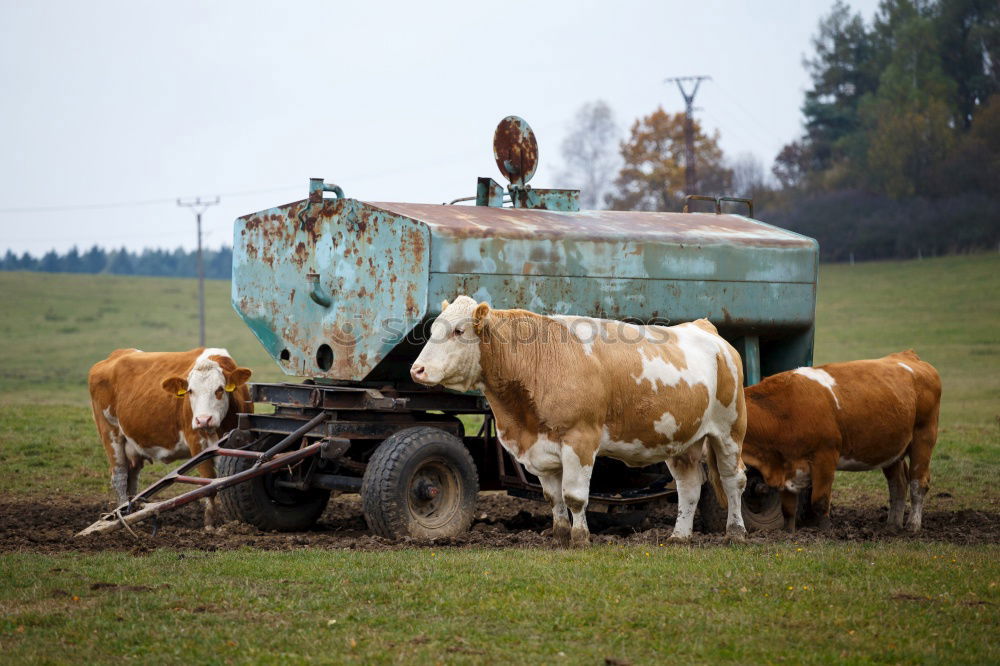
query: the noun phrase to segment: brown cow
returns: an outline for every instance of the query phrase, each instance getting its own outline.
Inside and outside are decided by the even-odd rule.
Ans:
[[[249,369],[238,367],[224,348],[199,348],[188,351],[147,353],[136,349],[118,349],[92,367],[88,377],[94,419],[109,461],[112,485],[122,505],[136,494],[139,473],[145,461],[171,461],[197,454],[204,448],[215,444],[222,434],[235,427],[237,413],[252,411],[247,381],[252,373]],[[205,505],[205,526],[212,527],[215,523],[215,498],[210,498]],[[201,477],[214,478],[214,464],[209,461],[199,466]]]
[[[722,504],[728,506],[727,534],[738,539],[745,535],[740,502],[746,478],[738,455],[745,428],[742,364],[738,354],[706,319],[671,327],[638,325],[585,317],[546,317],[522,310],[495,310],[464,295],[442,305],[442,313],[432,325],[432,336],[411,368],[411,376],[419,383],[464,391],[482,388],[495,415],[498,438],[505,449],[541,481],[545,497],[553,504],[553,534],[558,541],[582,545],[590,542],[585,513],[594,461],[597,454],[612,457],[637,467],[665,460],[678,485],[678,515],[672,538],[689,539],[703,480],[702,455],[707,451],[710,480]],[[572,529],[566,516],[567,506],[572,515]]]
[[[794,530],[797,493],[811,485],[811,512],[821,527],[829,526],[830,497],[835,470],[857,471],[881,468],[888,482],[890,501],[888,525],[903,527],[907,479],[910,486],[911,512],[906,526],[912,531],[920,530],[923,502],[930,480],[929,462],[937,436],[941,383],[935,368],[922,360],[911,350],[876,359],[806,367],[773,375],[746,389],[748,427],[743,448],[743,461],[760,470],[767,484],[782,489],[782,505],[786,529]],[[903,458],[909,457],[909,470]]]

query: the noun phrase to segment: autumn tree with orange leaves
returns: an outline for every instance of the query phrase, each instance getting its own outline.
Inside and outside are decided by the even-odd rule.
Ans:
[[[679,211],[683,203],[685,175],[685,157],[684,113],[669,114],[659,108],[651,114],[635,121],[631,129],[629,138],[621,144],[620,150],[623,166],[614,184],[616,189],[607,199],[610,208],[620,210]],[[718,133],[706,135],[698,122],[694,120],[697,187],[693,194],[719,195],[728,193],[732,180],[732,171],[725,166],[722,151],[718,144]]]

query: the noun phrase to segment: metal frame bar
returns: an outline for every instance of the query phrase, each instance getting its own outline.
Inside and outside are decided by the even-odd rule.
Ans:
[[[319,453],[323,443],[316,442],[301,449],[285,453],[276,453],[270,461],[261,460],[266,453],[236,449],[221,448],[217,445],[205,449],[182,465],[148,487],[129,502],[120,506],[80,532],[76,536],[110,532],[121,527],[137,523],[159,514],[216,494],[220,490],[275,471]],[[220,456],[254,458],[258,461],[252,468],[230,476],[212,479],[188,476],[184,473],[208,460]],[[157,502],[146,502],[151,497],[175,483],[188,483],[200,486],[175,497]],[[138,511],[130,512],[136,501],[145,503]],[[284,439],[279,444],[291,445],[291,436]]]

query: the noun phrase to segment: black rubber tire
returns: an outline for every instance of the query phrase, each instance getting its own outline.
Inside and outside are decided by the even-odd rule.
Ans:
[[[782,529],[784,522],[781,506],[780,493],[777,489],[771,489],[771,492],[763,496],[757,495],[751,496],[749,490],[745,491],[741,503],[741,510],[747,531],[769,531]],[[721,533],[726,531],[729,510],[721,506],[711,485],[707,482],[703,485],[698,505],[698,513],[701,530],[708,533]],[[759,473],[750,467],[747,471],[749,489],[752,481],[751,476]],[[799,511],[801,514],[801,501]]]
[[[473,459],[460,439],[439,429],[428,426],[418,426],[395,432],[377,447],[368,463],[362,484],[361,495],[364,515],[369,528],[377,535],[392,539],[411,537],[423,539],[453,537],[467,531],[473,519],[478,491],[478,475]],[[437,492],[430,498],[419,496],[422,488],[436,488]]]
[[[273,474],[255,478],[220,491],[218,495],[220,507],[226,519],[240,520],[265,531],[278,531],[285,532],[306,530],[313,526],[325,510],[330,496],[330,491],[321,489],[302,491],[273,487]],[[253,459],[221,456],[216,458],[217,476],[228,476],[249,469],[254,463]],[[249,449],[263,451],[275,442],[263,438]]]

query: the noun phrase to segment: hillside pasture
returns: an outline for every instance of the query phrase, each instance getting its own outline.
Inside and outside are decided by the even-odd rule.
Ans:
[[[74,541],[71,535],[111,502],[106,464],[88,409],[86,368],[115,348],[182,349],[195,346],[197,334],[196,286],[191,280],[0,272],[0,332],[5,342],[0,352],[0,564],[0,649],[18,663],[50,663],[73,659],[244,662],[288,660],[372,663],[496,662],[645,663],[658,661],[795,662],[983,663],[1000,660],[996,632],[1000,619],[1000,496],[993,481],[1000,469],[1000,255],[820,267],[816,362],[868,358],[910,347],[939,368],[944,382],[941,434],[934,458],[925,532],[916,537],[882,530],[887,496],[880,473],[839,474],[834,491],[834,531],[754,535],[745,546],[725,546],[717,536],[700,536],[689,546],[667,546],[670,514],[638,528],[595,534],[596,545],[585,551],[555,550],[544,534],[548,510],[536,503],[484,494],[471,535],[446,543],[387,543],[368,534],[353,497],[335,499],[319,530],[295,535],[264,534],[234,523],[209,536],[197,529],[197,506],[165,519],[159,535]],[[281,374],[229,307],[229,283],[208,281],[208,344],[225,347],[261,381],[282,380]],[[143,471],[144,485],[167,468],[158,464]]]

